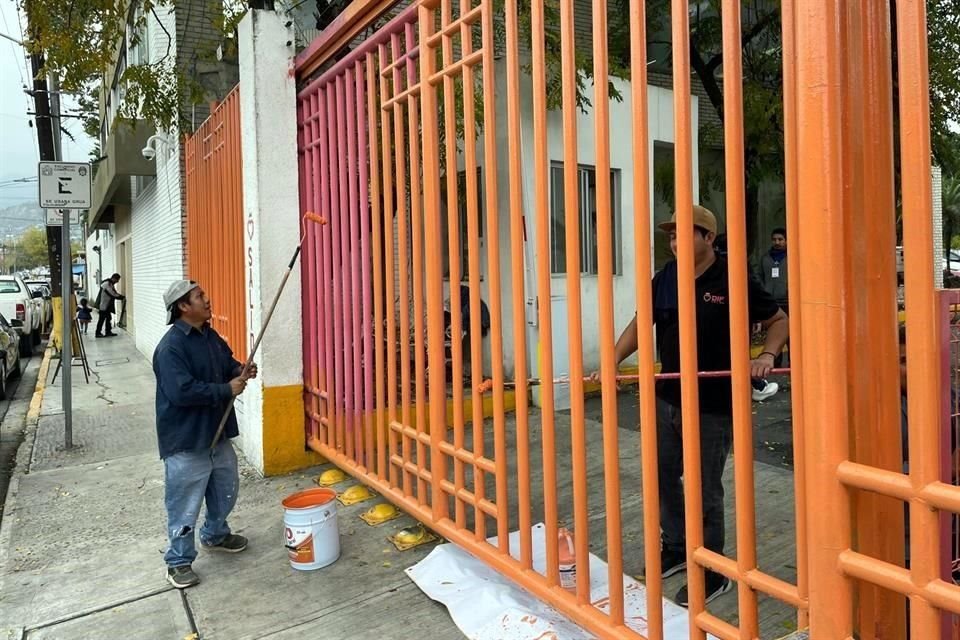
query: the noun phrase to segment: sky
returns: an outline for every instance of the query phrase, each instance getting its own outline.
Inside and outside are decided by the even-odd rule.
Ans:
[[[25,113],[34,110],[31,98],[23,93],[23,83],[32,84],[29,66],[22,47],[8,40],[0,38],[0,209],[10,206],[37,200],[37,182],[18,184],[9,181],[29,176],[36,177],[39,156],[35,129],[29,126],[33,118]],[[83,133],[79,119],[63,119],[64,128],[70,131],[76,139],[75,143],[62,135],[64,161],[87,161],[94,142]],[[15,0],[0,0],[0,32],[22,40],[18,10]],[[61,109],[68,112],[75,105],[75,101],[65,97]]]

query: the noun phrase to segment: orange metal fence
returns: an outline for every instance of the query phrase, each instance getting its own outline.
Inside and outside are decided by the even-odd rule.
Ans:
[[[187,219],[186,240],[187,270],[188,278],[200,282],[211,300],[213,312],[212,325],[227,341],[235,353],[245,353],[247,344],[244,288],[242,168],[238,84],[212,112],[210,116],[185,142]]]
[[[602,638],[663,638],[655,347],[649,324],[637,322],[640,436],[618,429],[613,215],[610,99],[604,82],[598,92],[577,71],[576,18],[590,12],[593,77],[608,77],[607,0],[520,3],[516,0],[420,0],[334,62],[338,47],[372,22],[390,3],[359,0],[298,59],[301,209],[320,214],[329,224],[308,226],[303,261],[304,368],[309,446]],[[869,1],[783,0],[782,13],[787,224],[791,259],[790,319],[793,410],[796,571],[792,578],[759,566],[750,387],[740,2],[722,1],[724,128],[736,541],[732,558],[705,547],[698,378],[689,2],[672,0],[671,26],[681,409],[690,638],[760,638],[759,599],[765,595],[796,609],[798,622],[820,640],[906,637],[902,595],[909,596],[911,638],[934,638],[941,630],[941,611],[960,612],[960,589],[941,578],[938,510],[960,511],[960,490],[940,480],[940,385],[932,263],[924,3],[897,2],[897,42],[893,42],[889,14]],[[645,2],[630,0],[630,72],[634,274],[636,317],[654,317]],[[900,470],[897,394],[892,46],[897,46],[908,339],[909,474]],[[623,582],[625,543],[624,495],[643,494],[642,539],[646,570],[646,615],[630,616]],[[583,295],[580,158],[585,145],[595,158],[596,298]],[[599,333],[602,429],[589,434],[585,417],[584,332]],[[705,606],[707,569],[737,582],[737,616],[722,619]],[[557,540],[561,520],[574,526],[579,574],[575,594],[560,588]],[[592,594],[588,555],[597,547],[606,553],[609,594]],[[562,160],[561,215],[551,219],[550,163]],[[588,86],[593,135],[578,132],[578,85]],[[534,566],[531,524],[545,522],[546,566]],[[482,323],[482,291],[490,306],[490,335],[469,330],[466,345],[446,338]],[[550,303],[560,281],[568,304],[561,335]],[[909,503],[910,565],[904,568],[901,500]],[[481,379],[492,377],[493,418],[483,421]],[[561,106],[556,119],[548,109],[548,78],[558,81]],[[551,248],[565,248],[565,273],[551,274]],[[505,412],[505,389],[517,391],[516,416]],[[557,409],[561,383],[570,400],[569,419]],[[529,322],[537,325],[539,346],[527,345]],[[583,327],[587,309],[597,310],[596,329]],[[563,342],[569,357],[558,363],[553,348]],[[640,469],[626,470],[625,457],[641,457]],[[550,123],[560,121],[558,141],[550,143]],[[539,386],[538,408],[530,404],[532,384]],[[469,307],[468,324],[455,312]],[[876,312],[864,323],[867,301]],[[512,372],[502,365],[512,349]],[[532,36],[521,43],[521,24]]]

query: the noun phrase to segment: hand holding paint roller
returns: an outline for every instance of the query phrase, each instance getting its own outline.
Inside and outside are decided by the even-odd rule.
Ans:
[[[327,223],[325,218],[313,212],[304,212],[302,223],[301,236],[272,301],[248,357],[236,378],[230,382],[233,395],[220,421],[218,428],[210,446],[211,450],[215,448],[221,436],[234,404],[236,396],[243,392],[246,385],[246,381],[256,377],[258,372],[257,366],[253,360],[284,288],[300,253],[302,244],[306,236],[306,222],[311,222],[322,225]],[[234,382],[238,382],[239,391],[234,387]]]

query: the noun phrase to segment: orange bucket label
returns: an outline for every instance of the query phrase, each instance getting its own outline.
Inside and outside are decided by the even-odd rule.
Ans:
[[[296,563],[311,563],[315,560],[312,528],[306,527],[285,527],[285,547],[287,548],[290,561]]]

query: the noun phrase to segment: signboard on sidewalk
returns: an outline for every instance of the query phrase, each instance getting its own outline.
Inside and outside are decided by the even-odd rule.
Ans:
[[[45,209],[46,219],[46,226],[61,226],[63,223],[65,211],[69,211],[69,221],[71,225],[76,224],[80,224],[80,210],[49,209]]]
[[[50,209],[89,209],[91,205],[91,171],[89,163],[38,162],[39,189],[39,207]]]

